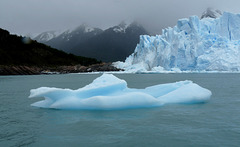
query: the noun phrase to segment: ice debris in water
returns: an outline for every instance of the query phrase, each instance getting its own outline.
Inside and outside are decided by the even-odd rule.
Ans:
[[[172,103],[184,103],[188,104],[201,103],[205,102],[209,100],[211,96],[211,91],[201,87],[191,81],[182,81],[174,83],[162,84],[157,85],[148,87],[144,89],[136,89],[128,88],[126,81],[119,79],[111,74],[104,74],[97,78],[90,84],[76,90],[56,88],[42,87],[35,89],[31,89],[29,98],[43,97],[46,99],[41,101],[30,104],[33,106],[45,108],[66,109],[76,109],[99,110],[103,110],[124,109],[133,108],[154,107]]]

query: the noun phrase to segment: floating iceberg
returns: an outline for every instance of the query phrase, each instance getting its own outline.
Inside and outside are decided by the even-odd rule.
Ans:
[[[196,16],[192,16],[188,18],[178,20],[177,25],[172,28],[167,28],[162,31],[162,35],[151,36],[145,35],[140,36],[140,42],[136,47],[134,53],[129,56],[124,62],[115,62],[115,66],[129,72],[142,72],[151,71],[155,72],[164,71],[174,71],[178,72],[185,71],[240,71],[240,14],[236,14],[225,12],[222,15],[215,19],[211,18],[206,18],[200,19]]]
[[[53,88],[43,87],[31,90],[29,98],[42,97],[46,99],[32,104],[30,105],[43,108],[68,109],[75,109],[98,110],[128,109],[131,108],[155,107],[173,103],[185,103],[189,104],[196,103],[201,103],[205,102],[209,100],[211,95],[211,91],[205,89],[194,83],[190,81],[183,81],[174,83],[164,84],[148,87],[144,89],[132,89],[127,87],[126,81],[119,79],[111,74],[103,74],[103,75],[94,80],[92,83],[82,88],[75,90],[67,89]]]

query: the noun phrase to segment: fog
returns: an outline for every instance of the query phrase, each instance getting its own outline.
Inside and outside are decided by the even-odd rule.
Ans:
[[[52,30],[63,30],[76,27],[83,23],[85,23],[93,27],[99,27],[103,29],[119,24],[122,21],[137,21],[147,28],[147,30],[153,33],[160,33],[162,28],[174,26],[178,19],[188,17],[192,15],[196,15],[200,16],[207,7],[212,7],[223,11],[227,11],[235,13],[240,13],[239,4],[240,6],[240,1],[234,0],[170,0],[166,1],[160,0],[47,0],[0,0],[0,27],[8,30],[12,33],[23,35],[34,34]]]

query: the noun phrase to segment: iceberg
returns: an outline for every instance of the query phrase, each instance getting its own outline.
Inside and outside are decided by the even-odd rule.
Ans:
[[[125,109],[138,108],[153,107],[162,106],[166,104],[180,103],[185,104],[203,103],[208,101],[211,96],[211,91],[201,87],[191,81],[182,81],[174,83],[162,84],[148,87],[144,89],[133,89],[127,87],[127,82],[123,80],[118,78],[111,74],[104,74],[97,78],[90,84],[76,90],[46,87],[42,87],[35,89],[30,90],[30,94],[29,98],[37,98],[42,97],[46,99],[30,104],[33,106],[44,108],[65,109],[72,109],[95,110],[106,110]]]
[[[151,36],[145,35],[140,36],[140,41],[137,45],[134,52],[123,62],[118,61],[114,63],[115,67],[123,69],[129,72],[135,72],[157,71],[155,72],[164,71],[174,71],[178,72],[183,71],[227,71],[236,72],[240,71],[240,14],[236,14],[225,12],[220,16],[213,18],[208,17],[201,19],[197,16],[190,16],[192,17],[178,20],[177,25],[172,28],[163,29],[162,35]]]

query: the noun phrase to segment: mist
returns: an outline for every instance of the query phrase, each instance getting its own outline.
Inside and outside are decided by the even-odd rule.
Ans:
[[[235,13],[239,13],[239,7],[240,1],[234,0],[227,0],[229,1],[221,0],[170,0],[166,1],[160,0],[97,0],[83,0],[79,1],[73,0],[50,0],[46,1],[38,0],[0,0],[0,27],[8,30],[12,33],[23,35],[40,33],[45,31],[54,30],[63,30],[76,27],[83,23],[85,23],[92,27],[98,27],[104,29],[118,24],[122,21],[137,21],[143,25],[149,31],[153,34],[161,33],[162,28],[171,27],[175,25],[178,19],[188,17],[192,15],[200,16],[209,6],[223,11],[229,11]]]

